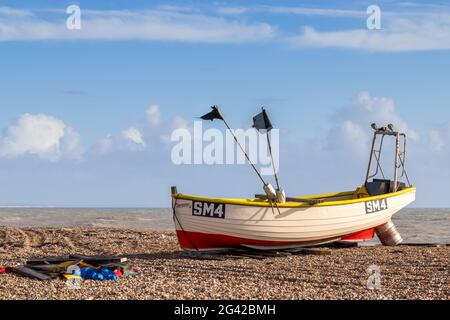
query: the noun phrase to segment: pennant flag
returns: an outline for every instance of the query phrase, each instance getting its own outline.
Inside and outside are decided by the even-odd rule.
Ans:
[[[209,120],[213,121],[215,119],[224,120],[217,106],[212,106],[212,111],[205,115],[200,118],[204,120]]]
[[[253,119],[254,125],[252,126],[262,133],[264,133],[268,132],[273,128],[270,120],[264,108],[262,108],[262,112],[254,117]]]

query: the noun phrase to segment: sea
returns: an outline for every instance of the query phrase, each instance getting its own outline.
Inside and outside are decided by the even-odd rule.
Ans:
[[[0,208],[0,226],[13,227],[71,227],[76,226],[95,227],[134,228],[161,231],[173,231],[174,227],[172,215],[172,209],[114,208],[19,208]],[[450,208],[438,209],[406,208],[395,214],[393,220],[405,243],[429,243],[450,244]],[[375,244],[379,241],[375,238],[367,244]]]

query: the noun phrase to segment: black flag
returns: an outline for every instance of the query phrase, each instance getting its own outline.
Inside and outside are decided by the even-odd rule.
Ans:
[[[217,106],[212,106],[212,111],[205,115],[200,118],[204,120],[209,120],[214,121],[212,120],[217,119],[224,120]]]
[[[270,120],[264,108],[262,108],[262,112],[254,117],[253,119],[254,125],[252,126],[262,133],[268,132],[273,128]]]

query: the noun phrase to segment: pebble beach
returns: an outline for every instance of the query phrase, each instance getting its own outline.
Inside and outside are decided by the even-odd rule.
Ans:
[[[93,255],[101,254],[126,256],[138,274],[132,277],[121,278],[117,281],[82,281],[80,288],[75,289],[67,285],[67,281],[63,279],[41,281],[12,274],[0,274],[0,299],[36,299],[40,300],[63,299],[105,300],[132,299],[294,299],[435,299],[450,300],[450,249],[449,245],[431,246],[401,246],[393,247],[371,246],[340,248],[325,247],[293,253],[265,256],[256,255],[194,254],[180,250],[175,233],[167,231],[154,231],[134,229],[87,227],[54,228],[38,227],[28,228],[0,227],[0,267],[23,265],[29,258],[75,254]],[[371,266],[379,266],[381,280],[379,288],[368,288]]]

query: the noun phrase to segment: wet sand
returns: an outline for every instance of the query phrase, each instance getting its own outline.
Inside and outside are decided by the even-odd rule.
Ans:
[[[65,280],[40,281],[11,274],[0,274],[0,299],[450,299],[450,247],[416,247],[410,246],[388,247],[320,248],[306,254],[281,255],[276,257],[206,256],[191,255],[180,250],[174,233],[133,229],[85,227],[57,228],[22,228],[0,227],[0,266],[14,266],[25,263],[28,258],[35,257],[76,254],[111,254],[127,256],[132,266],[139,271],[139,275],[113,282],[82,281],[80,290],[69,288]],[[379,265],[381,273],[381,289],[367,289],[369,274],[367,270],[371,265]]]

